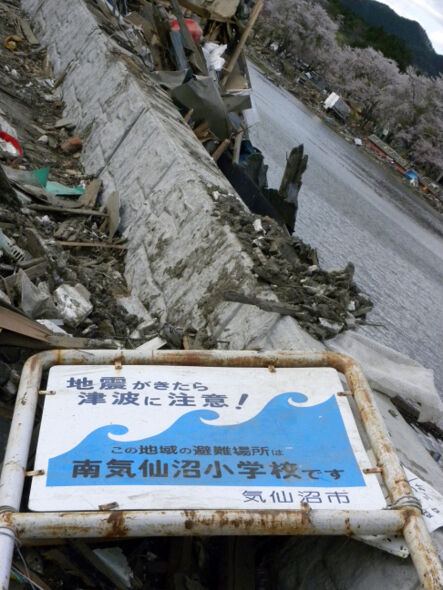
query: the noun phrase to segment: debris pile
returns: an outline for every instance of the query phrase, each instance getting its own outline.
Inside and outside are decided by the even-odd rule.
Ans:
[[[302,146],[295,147],[288,156],[285,172],[278,190],[267,188],[267,167],[259,150],[250,143],[244,112],[251,107],[251,88],[243,49],[252,27],[262,7],[262,2],[249,3],[238,0],[228,3],[209,2],[199,5],[186,1],[159,4],[133,1],[129,7],[134,11],[127,14],[124,6],[110,8],[97,0],[88,3],[102,28],[121,44],[122,49],[132,48],[125,59],[131,61],[132,67],[140,68],[141,55],[147,65],[144,69],[174,101],[186,122],[236,189],[247,209],[234,197],[226,197],[215,190],[213,194],[220,221],[230,225],[254,261],[254,271],[261,281],[270,286],[280,302],[256,301],[253,294],[232,292],[236,285],[226,284],[229,293],[215,292],[214,298],[256,304],[262,309],[294,316],[311,335],[322,340],[362,323],[373,306],[368,298],[359,292],[353,281],[353,268],[351,263],[344,270],[321,271],[315,251],[290,235],[294,229],[298,197],[308,160]],[[214,345],[209,335],[205,342]],[[255,215],[264,216],[263,223]],[[213,304],[212,300],[207,302],[210,309]]]
[[[65,348],[134,348],[160,333],[161,325],[144,309],[136,317],[124,309],[131,290],[125,282],[123,257],[126,249],[125,242],[118,234],[120,204],[118,194],[103,195],[101,179],[88,177],[83,173],[79,160],[83,139],[75,134],[75,123],[62,117],[61,79],[54,80],[45,49],[40,47],[29,25],[22,17],[15,1],[0,6],[0,35],[5,41],[2,48],[2,81],[0,85],[0,332],[1,360],[13,366],[14,374],[20,371],[23,360],[35,349],[60,347]],[[14,394],[9,378],[4,380],[3,391]],[[161,344],[166,342],[168,335],[166,328]]]
[[[257,217],[244,210],[235,197],[215,195],[217,202],[216,209],[220,219],[233,227],[244,248],[249,254],[254,262],[253,271],[261,282],[265,282],[276,296],[275,302],[255,297],[254,294],[230,291],[223,293],[226,300],[255,305],[261,309],[294,317],[302,327],[316,339],[323,340],[330,338],[347,329],[351,329],[365,322],[366,316],[373,306],[369,298],[360,292],[353,281],[354,268],[351,262],[343,269],[322,270],[319,265],[316,250],[295,237],[291,236],[273,220],[267,217]]]
[[[244,48],[264,1],[250,2],[237,0],[227,3],[213,1],[200,4],[173,0],[169,3],[130,2],[131,13],[123,6],[110,8],[103,0],[92,0],[87,4],[102,28],[122,47],[113,51],[138,75],[153,80],[169,95],[196,136],[231,183],[252,212],[269,215],[293,231],[296,215],[298,194],[301,187],[301,177],[306,167],[307,159],[300,145],[288,159],[286,181],[277,192],[267,188],[266,171],[260,151],[250,143],[244,112],[252,108],[251,89]]]
[[[63,118],[60,88],[64,76],[55,81],[46,55],[25,20],[12,5],[2,6],[5,81],[2,85],[2,170],[0,178],[5,205],[0,209],[3,298],[9,314],[26,313],[19,339],[3,325],[2,342],[23,344],[30,320],[45,320],[45,325],[33,331],[40,334],[38,346],[106,346],[128,345],[130,335],[146,340],[146,326],[137,330],[137,317],[128,317],[117,301],[130,293],[123,277],[124,240],[117,236],[120,204],[118,194],[101,195],[101,180],[85,177],[78,163],[83,139],[75,134],[75,123]],[[249,5],[238,0],[228,5],[209,4],[201,7],[187,2],[188,16],[186,20],[178,2],[172,1],[169,13],[163,5],[132,2],[133,12],[95,0],[87,3],[102,28],[116,39],[133,67],[143,67],[167,90],[196,134],[233,183],[252,212],[267,216],[257,231],[257,221],[235,198],[219,200],[217,206],[221,218],[232,226],[255,261],[254,272],[273,289],[281,302],[279,309],[269,302],[254,302],[263,308],[295,316],[312,335],[324,339],[363,321],[372,304],[358,292],[352,281],[351,265],[343,271],[325,272],[319,270],[315,252],[287,234],[293,229],[301,177],[308,161],[301,146],[292,151],[279,191],[268,189],[263,158],[249,141],[243,111],[251,106],[248,72],[242,50],[262,4]],[[165,339],[180,348],[185,334],[187,346],[214,346],[212,339],[188,327]],[[153,337],[166,329],[150,318],[148,334]],[[247,299],[251,294],[224,294],[225,299]]]

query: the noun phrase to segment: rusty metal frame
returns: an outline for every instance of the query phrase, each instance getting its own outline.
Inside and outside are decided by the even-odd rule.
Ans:
[[[23,369],[0,481],[0,589],[7,589],[15,541],[25,540],[82,537],[114,537],[119,538],[141,536],[188,535],[342,535],[403,534],[422,587],[428,590],[436,590],[443,587],[443,568],[426,527],[418,504],[413,495],[369,386],[360,366],[350,357],[328,351],[314,352],[188,351],[167,350],[144,352],[120,350],[54,350],[39,353],[28,359]],[[355,401],[391,501],[390,510],[355,511],[337,510],[312,510],[306,506],[299,510],[152,510],[24,513],[19,512],[42,372],[52,366],[67,364],[112,364],[117,362],[123,364],[212,366],[221,367],[332,367],[344,375]]]

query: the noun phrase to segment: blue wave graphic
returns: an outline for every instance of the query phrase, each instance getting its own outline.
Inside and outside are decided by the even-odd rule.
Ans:
[[[198,409],[181,416],[164,432],[141,440],[120,442],[110,439],[108,435],[120,435],[128,432],[128,427],[121,425],[109,425],[98,428],[67,453],[51,458],[48,465],[47,486],[110,485],[179,485],[319,487],[344,487],[365,486],[364,481],[348,439],[335,396],[318,405],[303,407],[291,405],[290,400],[300,403],[308,399],[302,393],[288,392],[275,396],[259,414],[247,421],[232,425],[220,425],[202,422],[215,420],[220,417],[217,411]]]

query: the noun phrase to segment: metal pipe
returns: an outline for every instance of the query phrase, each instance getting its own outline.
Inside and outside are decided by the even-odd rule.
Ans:
[[[8,526],[4,526],[0,525],[0,586],[1,590],[7,590],[9,585],[11,567],[13,556],[15,541],[15,533],[8,523]]]
[[[15,510],[19,509],[24,480],[29,449],[32,433],[37,402],[37,392],[41,378],[42,370],[42,364],[36,356],[29,358],[24,366],[18,390],[14,412],[4,459],[0,482],[0,510],[9,509]]]
[[[14,514],[20,504],[42,370],[56,364],[110,364],[116,361],[126,364],[142,364],[241,367],[332,367],[343,373],[353,394],[392,501],[397,502],[412,494],[411,490],[361,368],[348,356],[327,351],[303,353],[299,352],[207,351],[153,351],[141,354],[136,351],[100,350],[93,351],[67,350],[44,351],[30,358],[24,365],[0,481],[0,510],[7,511],[3,516],[0,538],[0,578],[3,588],[7,588],[14,542],[14,538],[8,531],[20,533],[20,523],[44,522],[45,514]],[[248,513],[247,519],[251,519],[251,533],[262,534],[278,534],[277,530],[289,531],[281,534],[309,534],[374,534],[358,525],[359,512],[350,512],[343,525],[338,523],[339,512],[330,520],[323,520],[326,516],[316,516],[329,511],[313,511],[303,516],[299,511],[282,513],[278,518],[275,514],[264,517],[262,513]],[[396,523],[400,514],[408,517],[403,521],[403,531],[423,588],[431,590],[439,589],[443,573],[441,564],[421,516],[415,508],[383,512],[390,516],[375,520],[373,526],[377,528],[379,523]],[[56,524],[53,530],[67,537],[72,536],[68,523],[75,523],[75,517],[82,514],[87,522],[83,532],[85,536],[93,522],[108,531],[111,523],[123,512],[111,512],[105,526],[102,513],[55,513],[51,516]],[[128,512],[127,521],[136,530],[144,530],[143,534],[156,534],[152,529],[167,526],[171,531],[182,530],[181,511],[166,511],[169,516],[154,527],[156,520],[152,516],[152,526],[138,520],[137,514],[145,514],[151,524],[150,511]],[[219,534],[239,534],[233,511],[209,511]],[[208,523],[197,521],[196,528],[192,528],[193,520],[188,518],[186,530],[190,530],[190,534],[208,534]],[[275,528],[271,526],[277,517],[281,525]],[[202,511],[182,511],[195,516]],[[156,517],[164,512],[156,511]],[[174,532],[157,534],[177,534]]]
[[[115,537],[119,538],[153,536],[238,535],[372,535],[401,533],[409,514],[409,509],[377,511],[292,510],[288,511],[280,510],[163,510],[107,511],[48,513],[4,513],[2,521],[8,526],[13,528],[20,541],[69,537],[93,538],[102,537]]]
[[[432,540],[421,515],[414,511],[407,520],[403,529],[403,534],[409,549],[411,558],[416,569],[423,588],[438,589],[443,589],[443,569],[442,564],[434,547]]]

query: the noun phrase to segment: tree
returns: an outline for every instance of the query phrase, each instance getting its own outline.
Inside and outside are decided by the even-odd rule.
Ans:
[[[418,75],[411,66],[401,73],[396,62],[383,56],[381,52],[371,47],[351,47],[344,42],[339,30],[340,21],[334,22],[325,9],[331,5],[325,0],[265,0],[265,5],[258,27],[258,34],[277,41],[284,51],[308,63],[324,77],[330,87],[359,107],[365,120],[370,123],[390,127],[393,145],[429,175],[438,176],[443,168],[443,79]]]

